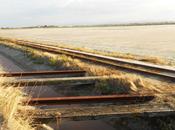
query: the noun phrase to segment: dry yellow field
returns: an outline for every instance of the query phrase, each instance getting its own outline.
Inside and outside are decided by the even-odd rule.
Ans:
[[[84,47],[99,50],[112,51],[116,52],[120,52],[150,56],[158,56],[175,60],[175,25],[153,25],[151,26],[129,26],[103,27],[99,27],[67,28],[54,28],[22,29],[0,30],[0,36],[3,36],[13,38],[18,38],[30,40],[46,41],[52,44],[66,44],[71,45],[77,47]]]

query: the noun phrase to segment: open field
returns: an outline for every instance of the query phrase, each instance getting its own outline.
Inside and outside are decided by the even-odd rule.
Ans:
[[[155,25],[157,26],[151,25],[153,26],[131,26],[109,27],[100,27],[68,28],[54,28],[22,29],[0,30],[0,36],[5,37],[18,38],[26,40],[31,40],[47,42],[49,44],[58,44],[56,45],[64,44],[73,46],[78,47],[84,47],[93,49],[98,50],[110,51],[134,54],[148,56],[156,56],[175,60],[175,55],[174,57],[175,49],[175,36],[174,38],[175,30],[175,25]]]

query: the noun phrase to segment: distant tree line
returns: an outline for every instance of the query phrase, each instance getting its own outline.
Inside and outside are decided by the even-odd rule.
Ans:
[[[175,22],[149,22],[145,23],[134,23],[118,24],[106,24],[90,25],[67,25],[63,26],[51,25],[45,25],[37,26],[21,27],[1,27],[1,29],[25,29],[40,28],[65,28],[80,27],[105,27],[120,26],[139,26],[154,25],[174,25],[175,23]]]

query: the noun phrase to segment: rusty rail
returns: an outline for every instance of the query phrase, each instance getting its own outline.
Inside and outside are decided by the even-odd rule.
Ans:
[[[96,103],[114,102],[142,102],[149,101],[153,99],[154,99],[154,95],[109,95],[105,96],[84,96],[68,97],[59,97],[43,98],[33,98],[28,101],[27,102],[31,105],[37,106],[38,104],[39,106],[46,105],[58,105],[79,104]]]
[[[0,73],[0,76],[5,77],[15,77],[30,76],[40,76],[45,75],[43,76],[50,75],[63,75],[67,74],[65,75],[70,74],[80,74],[85,75],[86,71],[78,70],[67,70],[63,71],[40,71],[26,72],[18,72],[4,73]]]

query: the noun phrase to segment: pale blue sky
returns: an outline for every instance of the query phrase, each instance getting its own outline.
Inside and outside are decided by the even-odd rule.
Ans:
[[[136,22],[150,22],[171,21],[175,21],[175,0],[0,0],[0,26],[11,26],[9,27],[22,26],[45,25],[45,24],[50,25],[62,25],[95,24],[108,24]]]

